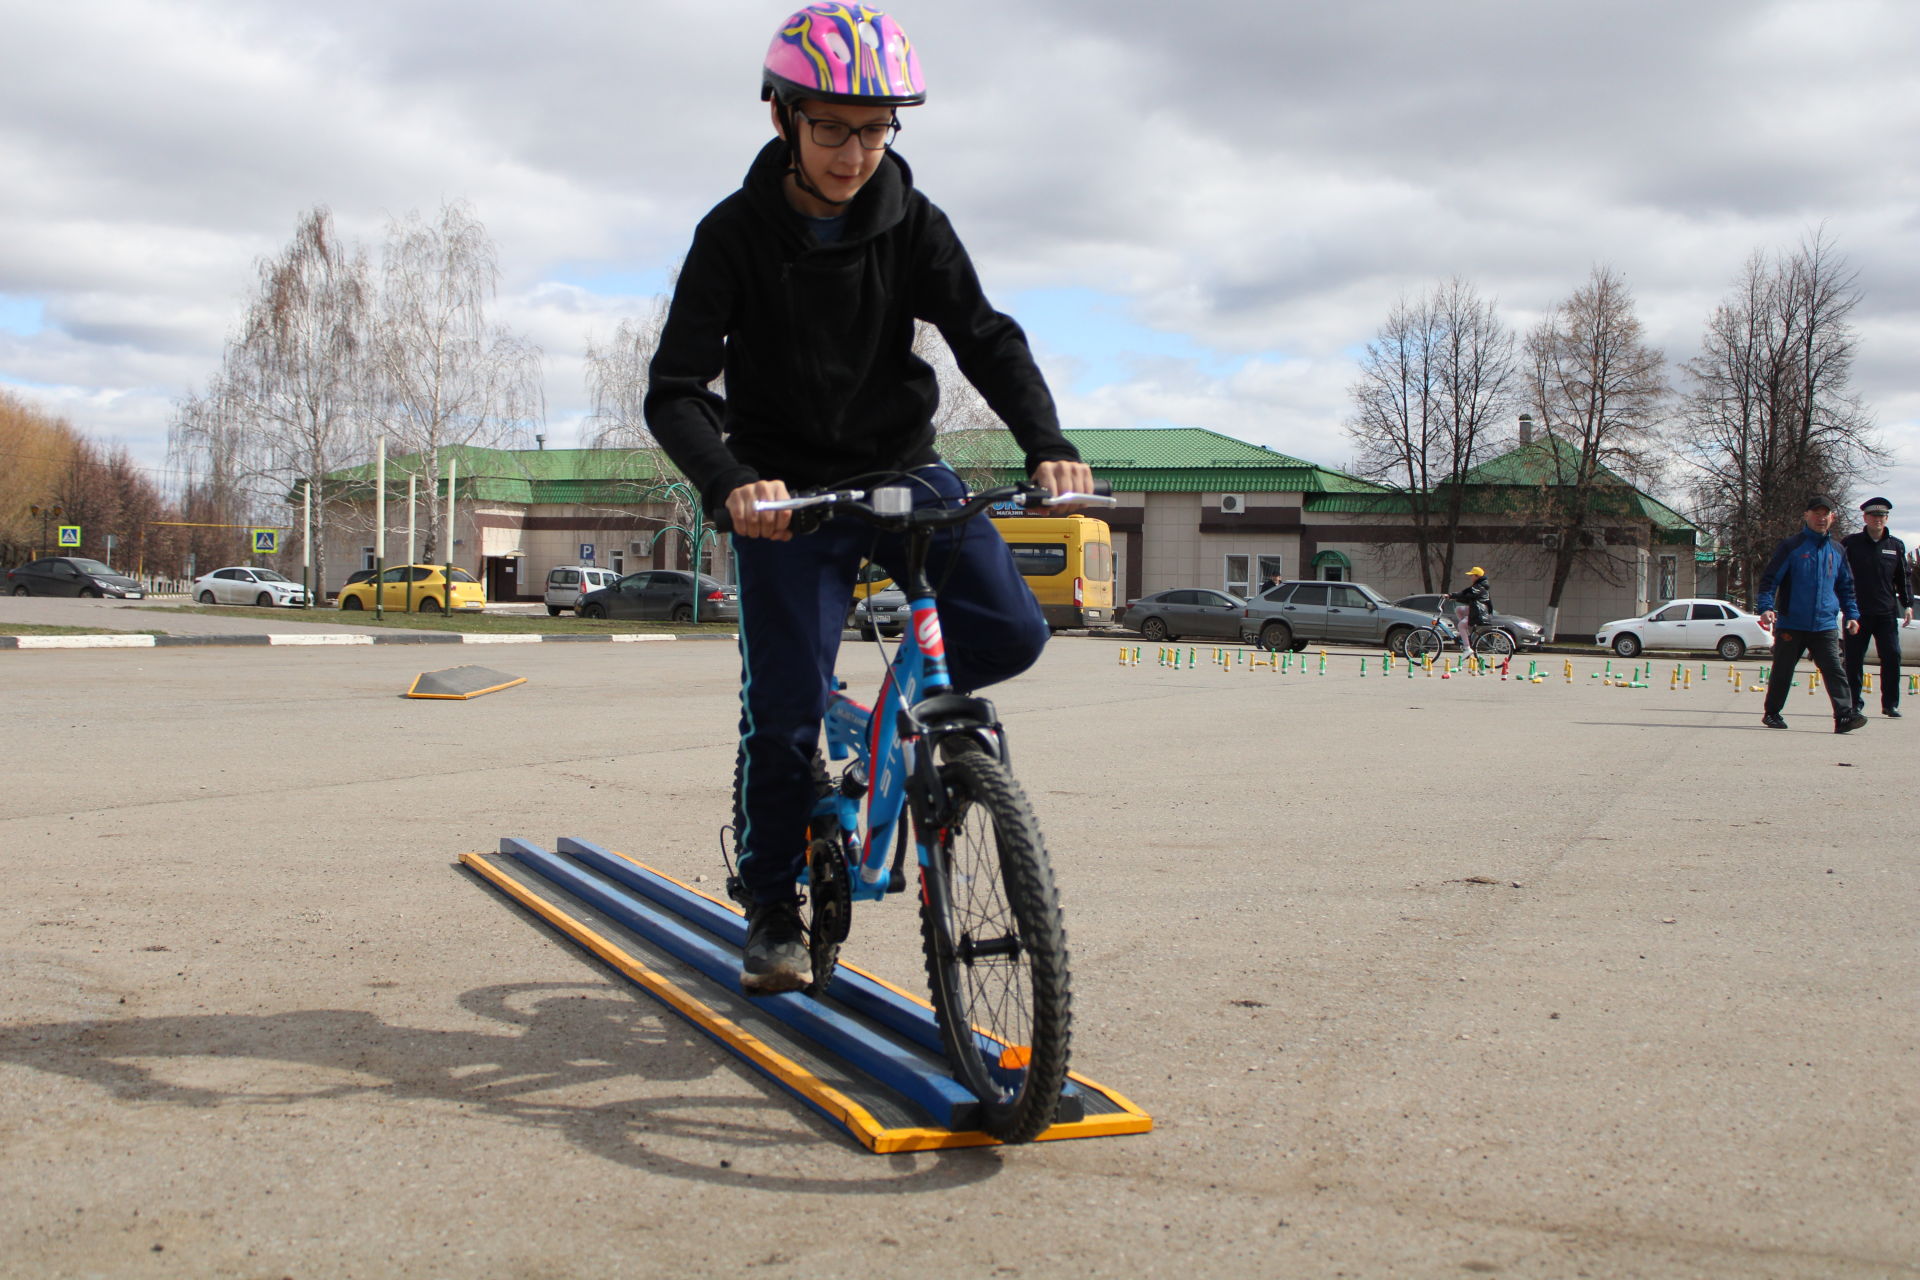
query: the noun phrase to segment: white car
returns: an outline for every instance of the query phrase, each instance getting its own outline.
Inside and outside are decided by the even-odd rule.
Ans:
[[[1693,598],[1671,601],[1641,617],[1608,622],[1597,631],[1596,643],[1630,659],[1645,650],[1681,650],[1712,651],[1731,662],[1754,650],[1772,650],[1772,634],[1760,624],[1758,617],[1725,600]]]
[[[310,603],[309,593],[300,583],[292,581],[272,569],[247,567],[226,567],[195,578],[192,589],[195,600],[202,604],[234,604],[263,606],[304,606]]]

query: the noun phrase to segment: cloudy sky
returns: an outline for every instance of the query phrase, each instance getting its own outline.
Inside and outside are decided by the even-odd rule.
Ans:
[[[1920,7],[1909,0],[1367,0],[1313,5],[1254,0],[1168,7],[1135,0],[1030,0],[1022,6],[906,0],[891,8],[921,48],[931,102],[906,114],[899,149],[966,239],[996,303],[1026,324],[1071,426],[1194,425],[1342,466],[1354,355],[1399,297],[1453,274],[1471,281],[1522,328],[1605,263],[1626,276],[1653,340],[1683,360],[1749,254],[1789,250],[1819,225],[1861,276],[1857,379],[1896,461],[1867,487],[1895,501],[1895,528],[1920,542],[1920,177]],[[573,443],[585,410],[581,353],[664,287],[700,214],[735,186],[769,127],[757,94],[759,60],[784,9],[738,0],[673,5],[652,0],[337,0],[320,6],[253,0],[0,0],[0,381],[159,469],[173,400],[206,381],[245,302],[257,260],[284,247],[302,210],[329,205],[342,229],[376,250],[389,217],[466,199],[497,241],[502,272],[498,317],[545,350],[550,445]]]

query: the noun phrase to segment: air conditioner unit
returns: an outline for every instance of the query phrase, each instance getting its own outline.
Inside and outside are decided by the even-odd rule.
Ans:
[[[647,544],[641,541],[629,541],[628,550],[629,554],[640,554],[645,552],[647,548]]]
[[[1541,546],[1547,550],[1558,550],[1560,545],[1560,535],[1556,533],[1547,533],[1541,536]]]
[[[1235,494],[1224,494],[1220,496],[1219,509],[1222,513],[1231,514],[1245,513],[1246,507],[1244,496]]]

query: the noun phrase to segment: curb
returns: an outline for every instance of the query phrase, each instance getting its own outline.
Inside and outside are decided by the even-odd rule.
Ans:
[[[400,634],[313,633],[246,635],[181,635],[115,634],[42,636],[0,636],[0,649],[119,649],[231,645],[254,646],[347,646],[449,644],[638,643],[738,639],[734,634],[688,637],[669,634],[621,634],[599,635],[578,634],[490,633]]]

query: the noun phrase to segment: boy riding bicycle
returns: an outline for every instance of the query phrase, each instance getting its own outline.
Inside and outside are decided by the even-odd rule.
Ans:
[[[1031,479],[1055,492],[1090,492],[1093,478],[1060,431],[1053,401],[1018,324],[989,306],[965,249],[892,148],[900,107],[922,104],[926,92],[915,49],[892,17],[858,4],[816,3],[791,15],[777,30],[763,65],[762,100],[770,100],[775,135],[754,160],[741,187],[698,224],[651,367],[645,418],[671,459],[699,490],[706,508],[730,517],[741,592],[742,707],[735,807],[738,872],[749,920],[741,985],[758,994],[801,989],[811,978],[795,886],[805,863],[806,827],[818,793],[815,759],[841,633],[863,558],[897,571],[898,542],[842,519],[796,537],[789,512],[759,512],[754,503],[788,497],[790,488],[907,484],[919,505],[954,505],[966,488],[934,451],[935,374],[911,349],[917,319],[937,326],[965,374],[1022,445]],[[981,520],[938,535],[929,558],[954,688],[968,692],[1021,673],[1036,661],[1049,633],[1001,536]],[[725,397],[710,389],[724,373]]]

